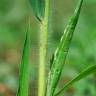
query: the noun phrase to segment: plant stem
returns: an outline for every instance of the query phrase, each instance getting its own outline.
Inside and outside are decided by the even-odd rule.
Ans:
[[[39,67],[39,74],[38,89],[38,96],[44,96],[45,94],[45,76],[46,70],[45,72],[46,67],[45,69],[46,60],[47,50],[47,46],[48,32],[48,22],[49,14],[48,16],[49,12],[49,0],[45,0],[45,13],[44,18],[40,24],[40,43],[39,56],[40,54],[39,60],[39,64],[40,62]]]

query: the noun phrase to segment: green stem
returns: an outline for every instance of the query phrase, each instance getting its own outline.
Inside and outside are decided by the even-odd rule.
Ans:
[[[39,59],[39,64],[40,62],[39,67],[39,74],[38,89],[38,96],[44,96],[45,94],[45,76],[46,70],[45,72],[46,67],[45,69],[46,60],[47,46],[48,31],[48,20],[49,14],[48,16],[49,12],[49,0],[45,0],[45,15],[44,19],[43,19],[41,24],[40,25],[40,43],[39,56],[40,56]]]

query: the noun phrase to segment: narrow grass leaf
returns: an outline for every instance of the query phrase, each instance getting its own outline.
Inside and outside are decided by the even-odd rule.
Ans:
[[[79,4],[76,9],[73,16],[72,17],[69,23],[65,29],[64,34],[62,36],[61,40],[57,49],[55,52],[54,56],[52,57],[54,57],[51,62],[52,62],[51,70],[50,70],[48,78],[47,93],[46,92],[47,96],[53,96],[54,94],[54,92],[58,83],[62,70],[65,62],[69,47],[70,43],[71,43],[71,39],[72,39],[75,28],[77,24],[80,12],[82,6],[83,0],[80,0]]]
[[[45,5],[45,0],[29,0],[30,3],[35,15],[40,22],[44,17]]]
[[[20,72],[19,83],[19,87],[18,91],[17,96],[28,96],[28,89],[29,75],[29,53],[30,47],[29,49],[30,41],[29,36],[29,32],[27,32],[25,41],[24,46],[22,57],[21,65]]]
[[[87,68],[83,71],[75,78],[64,86],[55,96],[57,96],[63,92],[67,89],[73,84],[84,78],[93,73],[96,72],[96,65],[94,65],[92,66],[88,68]]]

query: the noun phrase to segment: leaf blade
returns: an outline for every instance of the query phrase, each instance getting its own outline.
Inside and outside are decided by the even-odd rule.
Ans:
[[[42,21],[43,17],[44,19],[45,6],[45,0],[29,0],[31,6],[36,17],[39,21]]]
[[[69,48],[70,43],[73,36],[74,31],[77,24],[80,12],[82,6],[83,0],[80,0],[79,4],[76,9],[73,16],[70,21],[66,28],[65,29],[63,36],[62,35],[61,40],[57,49],[55,52],[53,62],[51,69],[50,73],[49,71],[48,81],[47,94],[46,92],[47,96],[53,96],[54,94],[54,92],[58,82],[63,68],[66,58]]]
[[[91,74],[95,72],[96,72],[96,65],[94,65],[92,66],[87,68],[83,71],[76,77],[68,83],[57,93],[56,94],[55,96],[57,96],[63,92],[73,84],[77,82]]]
[[[18,91],[17,96],[28,96],[28,89],[29,75],[29,53],[30,47],[29,49],[30,43],[29,32],[27,32],[26,35],[24,46],[22,57],[21,65],[20,72],[19,83],[19,87]]]

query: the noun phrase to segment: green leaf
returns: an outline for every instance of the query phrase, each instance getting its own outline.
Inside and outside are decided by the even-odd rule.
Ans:
[[[30,47],[29,49],[30,43],[29,32],[27,32],[25,41],[24,46],[22,57],[21,65],[20,72],[19,83],[19,87],[18,91],[17,96],[28,96],[28,90],[29,76],[29,53]]]
[[[83,71],[74,79],[65,85],[55,96],[56,96],[62,93],[63,92],[73,84],[84,78],[93,73],[96,72],[96,65],[94,65],[92,66],[87,68]]]
[[[29,0],[30,3],[35,15],[40,22],[44,17],[45,5],[45,0]]]
[[[53,58],[51,62],[52,62],[52,66],[50,71],[49,74],[48,79],[47,92],[47,94],[46,92],[47,96],[53,96],[54,94],[54,92],[58,83],[62,70],[65,62],[66,58],[69,48],[70,42],[71,44],[71,39],[72,39],[75,28],[78,21],[79,16],[83,1],[84,0],[80,0],[79,4],[76,9],[73,16],[70,21],[66,28],[65,29],[64,34],[62,36],[61,40],[57,49],[55,52],[54,57],[53,55],[54,59]]]

